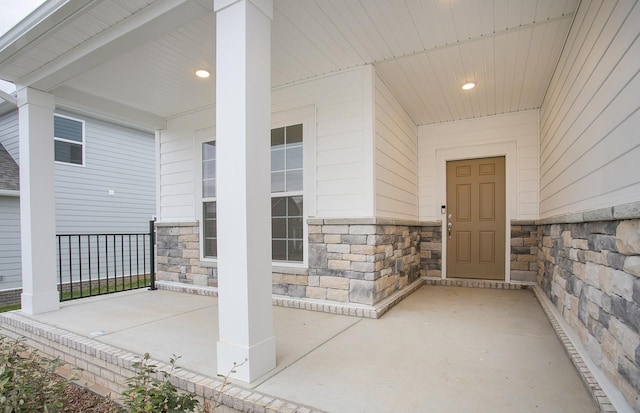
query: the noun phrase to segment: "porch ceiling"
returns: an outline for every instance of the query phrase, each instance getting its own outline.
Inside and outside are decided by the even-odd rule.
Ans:
[[[540,106],[563,46],[579,0],[275,0],[272,34],[272,87],[277,87],[372,63],[382,79],[391,88],[417,125],[464,119],[536,108]],[[160,127],[164,119],[215,103],[215,18],[212,11],[212,0],[50,0],[0,40],[0,78],[55,93],[60,106],[88,111],[148,127]],[[195,68],[208,68],[213,76],[205,81],[193,76]],[[459,86],[467,81],[476,81],[477,88],[464,93]]]

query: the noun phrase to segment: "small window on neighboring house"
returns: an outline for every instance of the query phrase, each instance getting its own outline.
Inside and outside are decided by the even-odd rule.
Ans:
[[[272,259],[276,261],[303,262],[304,229],[303,224],[303,124],[288,126],[271,130],[271,194],[272,238]]]
[[[202,143],[202,189],[203,211],[203,239],[204,243],[203,254],[205,258],[213,258],[217,257],[217,225],[216,202],[216,150],[215,141]]]
[[[58,115],[54,115],[54,143],[55,161],[69,164],[80,165],[84,165],[84,122],[82,121]]]

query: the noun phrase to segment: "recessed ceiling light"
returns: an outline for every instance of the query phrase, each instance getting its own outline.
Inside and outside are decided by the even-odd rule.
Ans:
[[[207,78],[210,76],[210,72],[204,69],[199,69],[195,71],[196,76],[200,78]]]
[[[476,85],[476,84],[472,82],[468,82],[464,84],[460,87],[464,90],[468,90],[473,89]]]

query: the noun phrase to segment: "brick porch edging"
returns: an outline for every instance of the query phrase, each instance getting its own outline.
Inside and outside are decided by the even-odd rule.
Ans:
[[[395,305],[419,288],[425,283],[422,279],[418,279],[403,289],[395,292],[390,296],[378,303],[372,306],[360,304],[338,302],[326,300],[318,300],[306,298],[300,298],[278,295],[273,295],[272,302],[274,306],[314,311],[342,315],[376,319],[380,317]],[[185,284],[177,282],[165,281],[156,281],[156,287],[161,290],[194,294],[214,297],[218,297],[218,290],[214,287],[205,287]]]
[[[535,295],[557,336],[588,391],[599,408],[601,413],[616,413],[617,411],[606,394],[577,350],[561,324],[558,320],[555,313],[552,309],[549,300],[537,284],[533,289]]]
[[[126,388],[126,379],[134,375],[132,364],[140,359],[140,355],[55,327],[47,325],[23,316],[17,312],[0,313],[0,333],[14,339],[24,337],[27,345],[51,357],[58,357],[69,365],[83,369],[79,375],[83,378],[120,395]],[[224,405],[242,412],[265,413],[324,413],[319,410],[243,388],[228,382],[222,393],[222,401]],[[222,381],[208,377],[180,368],[171,374],[170,380],[178,389],[194,393],[206,400],[212,400],[219,397]],[[150,361],[157,366],[159,371],[170,371],[171,365],[152,359]]]

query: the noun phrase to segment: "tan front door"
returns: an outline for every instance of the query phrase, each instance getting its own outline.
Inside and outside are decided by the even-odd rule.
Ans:
[[[446,277],[505,280],[505,157],[495,157],[447,162],[447,220],[445,233],[447,249],[446,268]]]

